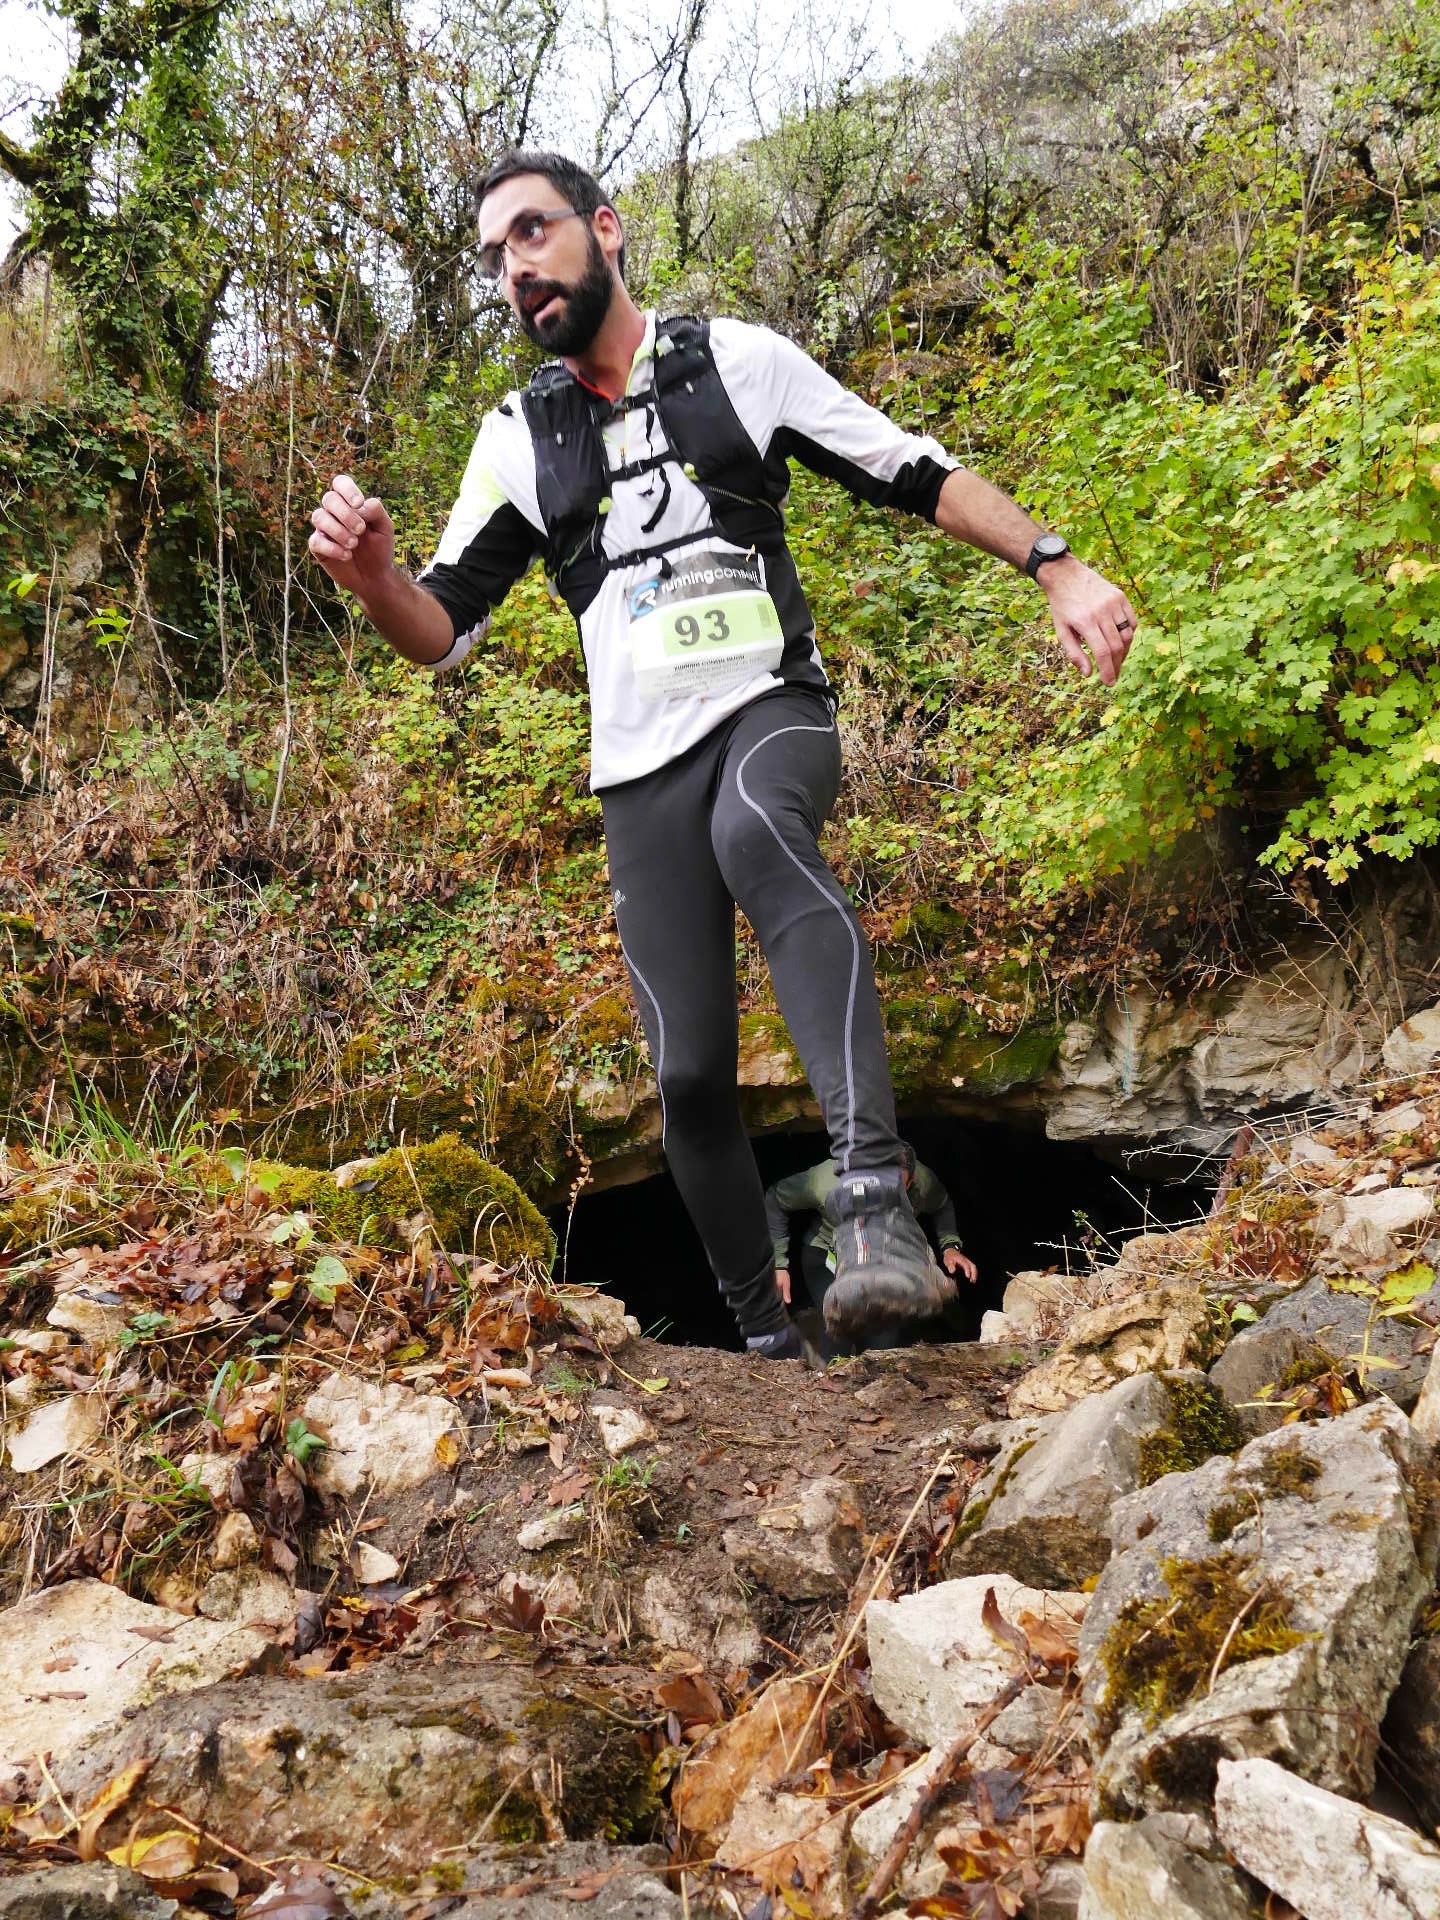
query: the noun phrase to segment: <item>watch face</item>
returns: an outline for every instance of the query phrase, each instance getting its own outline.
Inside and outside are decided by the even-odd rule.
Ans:
[[[1039,560],[1056,558],[1068,552],[1068,546],[1063,537],[1053,533],[1048,533],[1038,537],[1033,548]]]

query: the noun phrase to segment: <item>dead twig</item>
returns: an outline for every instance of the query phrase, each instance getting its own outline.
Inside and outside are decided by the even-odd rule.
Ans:
[[[873,1580],[865,1600],[856,1610],[840,1647],[825,1670],[821,1688],[802,1728],[796,1749],[803,1749],[804,1743],[822,1711],[830,1690],[858,1636],[869,1601],[875,1598],[889,1572],[908,1533],[938,1480],[953,1465],[953,1452],[947,1449],[937,1462],[914,1500]]]
[[[978,1715],[971,1726],[958,1732],[941,1754],[937,1766],[876,1869],[863,1898],[853,1912],[853,1920],[873,1920],[933,1808],[977,1739],[1036,1677],[1028,1660],[1024,1668],[1016,1674]]]
[[[1244,1619],[1270,1592],[1269,1583],[1263,1581],[1232,1620],[1214,1661],[1207,1684],[1206,1693],[1212,1693],[1230,1647]]]

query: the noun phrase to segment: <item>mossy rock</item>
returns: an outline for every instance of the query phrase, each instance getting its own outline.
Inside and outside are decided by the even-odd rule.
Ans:
[[[1168,1556],[1160,1564],[1165,1589],[1155,1596],[1128,1601],[1099,1648],[1097,1659],[1106,1679],[1098,1721],[1102,1741],[1110,1740],[1126,1710],[1137,1710],[1154,1726],[1200,1696],[1226,1667],[1287,1652],[1307,1637],[1293,1626],[1289,1598],[1258,1581],[1246,1560],[1224,1552],[1197,1561]]]
[[[1173,1374],[1160,1375],[1170,1402],[1170,1418],[1166,1428],[1144,1437],[1140,1443],[1140,1486],[1148,1486],[1168,1474],[1193,1471],[1215,1455],[1237,1453],[1245,1438],[1230,1405],[1208,1381],[1185,1379]]]
[[[969,1096],[998,1094],[1039,1080],[1053,1063],[1061,1046],[1061,1028],[1050,1022],[1037,1023],[1010,1034],[995,1031],[979,1022],[961,995],[930,991],[894,991],[881,991],[889,1056],[897,1094],[902,1099],[927,1093],[938,1087],[953,1087]]]
[[[390,1150],[359,1168],[343,1188],[330,1173],[273,1162],[258,1162],[251,1176],[277,1208],[309,1211],[331,1239],[394,1246],[402,1244],[401,1224],[425,1209],[440,1245],[452,1251],[477,1254],[507,1268],[528,1260],[549,1268],[556,1248],[548,1223],[509,1175],[451,1133],[427,1144]]]
[[[576,1018],[576,1035],[587,1052],[631,1046],[634,1038],[635,1026],[633,1009],[629,1000],[617,991],[601,995],[583,1008]]]

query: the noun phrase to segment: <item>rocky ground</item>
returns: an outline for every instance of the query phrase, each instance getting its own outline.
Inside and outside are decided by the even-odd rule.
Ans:
[[[1092,1276],[1017,1275],[982,1344],[872,1354],[823,1372],[646,1340],[613,1299],[545,1284],[517,1203],[503,1260],[465,1256],[439,1203],[339,1234],[336,1193],[380,1190],[363,1167],[309,1203],[257,1168],[197,1169],[120,1170],[57,1168],[11,1152],[0,1207],[64,1187],[70,1227],[7,1255],[0,1651],[0,1916],[465,1916],[505,1914],[956,1915],[1202,1920],[1249,1915],[1433,1920],[1440,1911],[1440,1463],[1440,1285],[1440,1007],[1390,1036],[1385,1078],[1327,1127],[1244,1132],[1208,1220],[1136,1241]]]

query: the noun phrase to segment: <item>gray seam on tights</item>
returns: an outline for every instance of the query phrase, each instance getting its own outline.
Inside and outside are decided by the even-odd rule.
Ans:
[[[654,1009],[658,1032],[658,1056],[655,1062],[655,1070],[662,1115],[662,1149],[666,1146],[668,1119],[664,1090],[663,1076],[665,1045],[665,1028],[663,1014],[655,993],[629,954],[622,941],[622,954],[629,968],[648,996]]]
[[[743,756],[736,770],[736,789],[744,803],[759,815],[782,850],[800,872],[841,917],[852,944],[852,970],[844,1024],[844,1055],[848,1114],[846,1150],[841,1168],[842,1172],[849,1172],[855,1144],[855,1103],[852,1030],[860,961],[859,941],[854,925],[842,906],[794,853],[764,809],[746,791],[743,780],[744,768],[759,749],[781,735],[797,731],[834,734],[834,726],[793,725],[778,729],[765,736]]]

